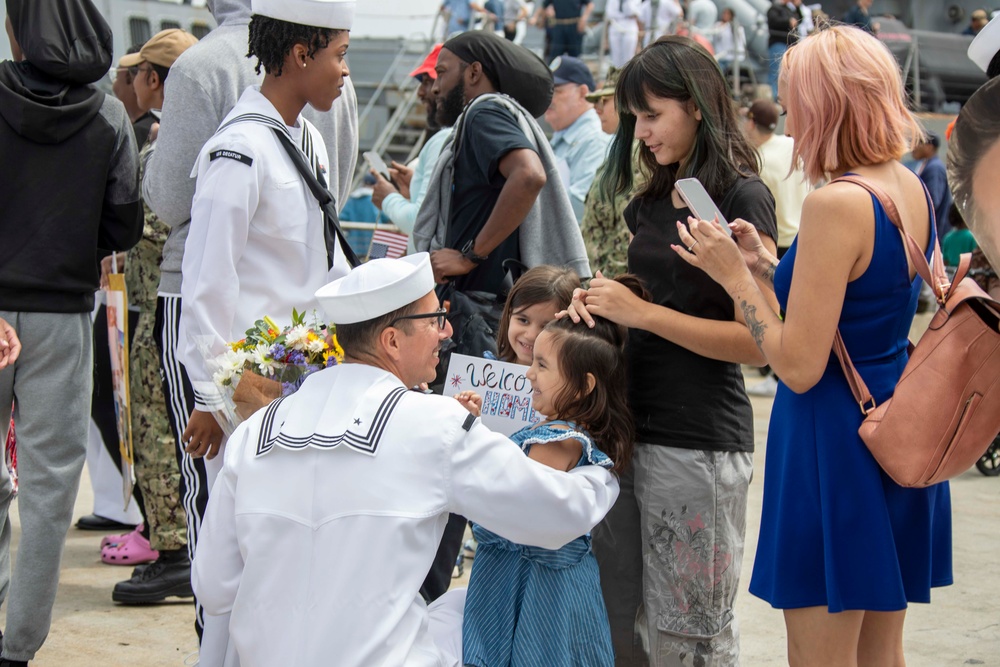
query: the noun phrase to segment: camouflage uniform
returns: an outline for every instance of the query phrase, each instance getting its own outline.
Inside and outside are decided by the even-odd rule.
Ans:
[[[606,199],[599,186],[608,163],[604,163],[598,170],[585,202],[584,214],[581,224],[581,232],[585,242],[591,267],[595,271],[599,269],[609,278],[627,272],[627,252],[631,236],[624,218],[624,211],[633,197],[632,194],[624,195],[615,195],[612,201]],[[647,181],[644,168],[638,163],[638,142],[633,153],[633,193],[642,189]]]
[[[630,241],[630,233],[623,216],[624,211],[631,198],[627,195],[616,195],[609,201],[601,191],[600,184],[605,168],[604,164],[598,170],[586,198],[583,217],[581,223],[581,232],[587,248],[588,256],[592,270],[601,270],[604,276],[611,277],[627,272],[627,252]]]
[[[163,392],[160,357],[153,334],[162,249],[170,229],[144,204],[144,228],[142,240],[127,254],[125,274],[130,307],[138,308],[140,313],[129,353],[129,373],[133,443],[135,452],[135,473],[142,495],[150,531],[150,546],[156,550],[173,550],[185,548],[187,543],[186,516],[179,497],[180,474]]]

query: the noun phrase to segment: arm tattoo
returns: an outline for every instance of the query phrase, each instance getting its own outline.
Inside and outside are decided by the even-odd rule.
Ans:
[[[758,348],[762,350],[763,340],[764,334],[768,325],[756,317],[757,310],[757,306],[750,303],[744,295],[755,288],[752,281],[739,281],[730,293],[731,298],[739,304],[744,317],[745,322]]]
[[[777,263],[770,261],[765,267],[762,273],[761,278],[764,282],[768,283],[773,286],[774,282],[774,277],[777,266]]]
[[[748,328],[758,348],[762,350],[763,338],[767,325],[756,317],[757,306],[749,303],[746,299],[741,299],[740,306],[742,311]]]

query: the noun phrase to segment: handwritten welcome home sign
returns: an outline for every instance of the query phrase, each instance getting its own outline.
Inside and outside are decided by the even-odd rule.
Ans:
[[[536,424],[544,418],[532,409],[532,387],[526,376],[528,366],[457,354],[453,354],[450,361],[444,391],[444,396],[453,396],[463,391],[474,391],[483,397],[482,421],[490,429],[509,436],[524,427]]]

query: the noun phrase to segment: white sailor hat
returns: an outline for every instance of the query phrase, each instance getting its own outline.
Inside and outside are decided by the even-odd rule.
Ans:
[[[323,307],[329,320],[335,324],[349,324],[368,321],[395,311],[422,298],[435,289],[435,282],[429,254],[424,252],[397,259],[382,258],[368,261],[354,269],[346,276],[324,286],[314,294]]]
[[[982,70],[986,72],[992,59],[1000,49],[1000,14],[987,24],[972,41],[967,52],[968,57]]]
[[[252,0],[251,7],[252,13],[297,24],[328,29],[350,30],[354,20],[356,0]]]

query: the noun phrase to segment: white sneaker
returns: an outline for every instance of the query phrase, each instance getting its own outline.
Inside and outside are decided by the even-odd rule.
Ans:
[[[478,545],[474,537],[466,540],[463,546],[463,552],[465,557],[470,559],[474,559]]]
[[[776,377],[772,373],[761,381],[746,389],[746,393],[751,396],[766,397],[774,397],[778,384]]]

